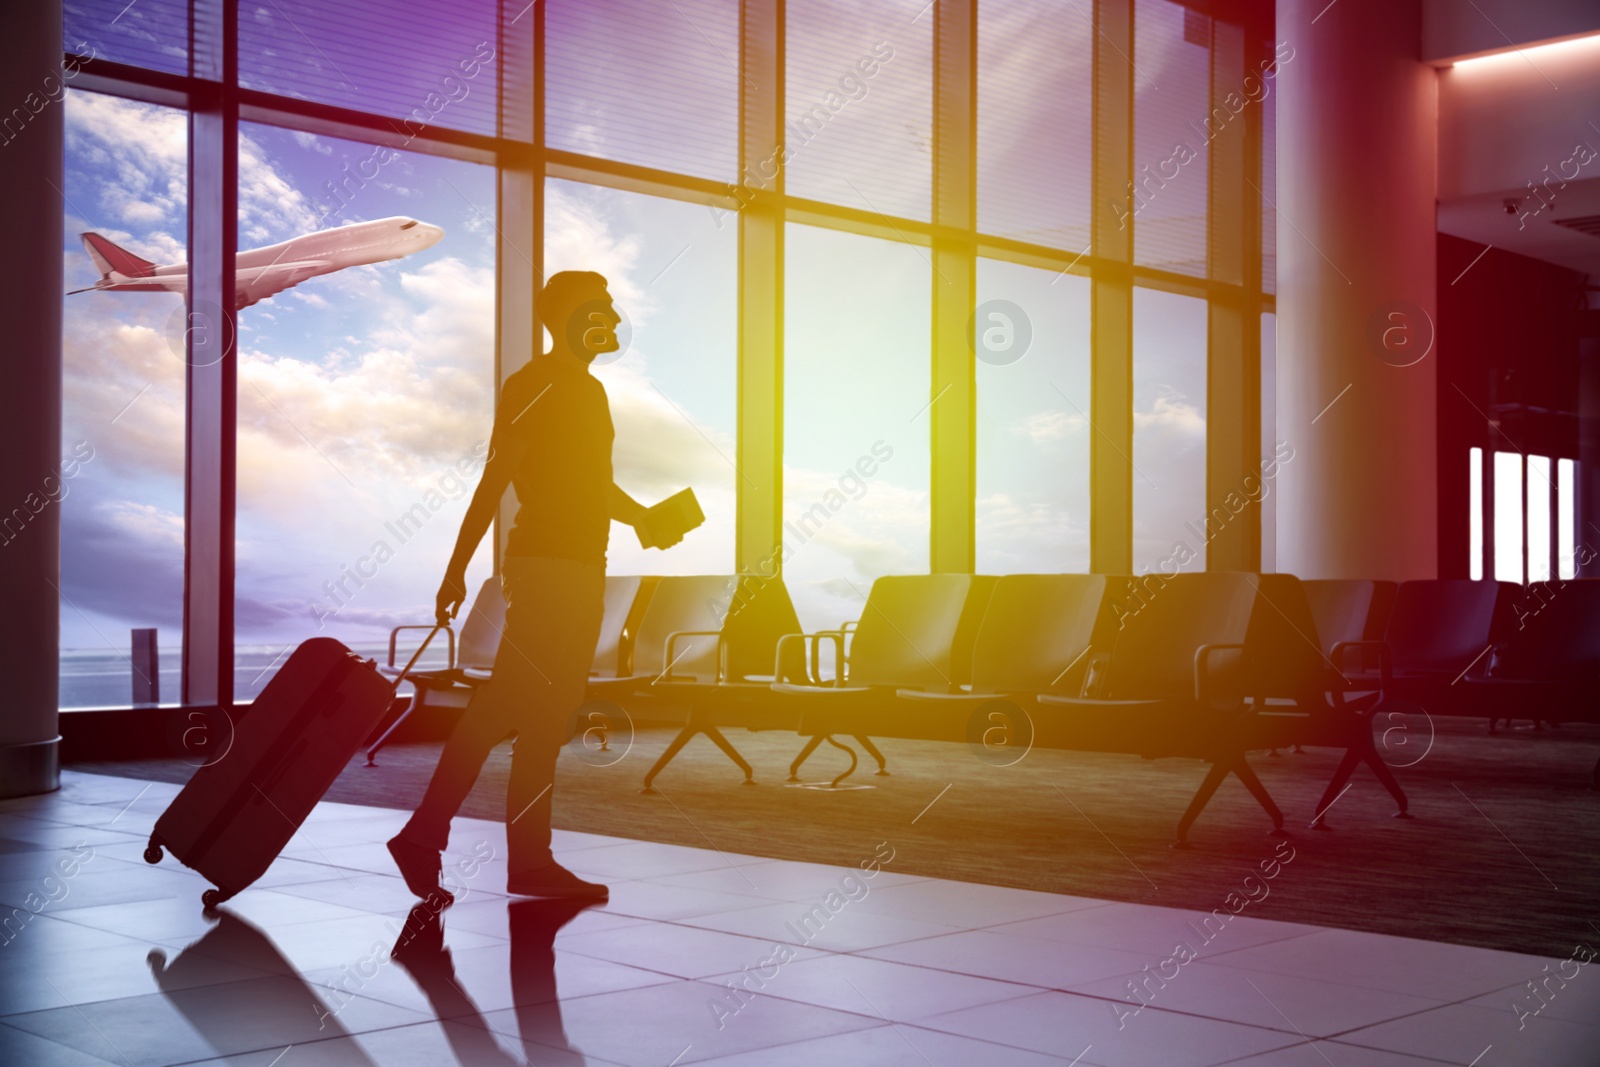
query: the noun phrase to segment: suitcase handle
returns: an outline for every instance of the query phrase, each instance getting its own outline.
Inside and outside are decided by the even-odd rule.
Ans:
[[[400,686],[407,678],[412,669],[431,643],[441,630],[448,628],[442,625],[437,625],[432,628],[427,636],[412,655],[392,684],[391,689],[392,694],[397,694]]]

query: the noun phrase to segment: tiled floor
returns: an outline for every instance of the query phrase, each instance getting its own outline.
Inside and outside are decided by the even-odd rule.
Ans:
[[[263,880],[208,917],[198,904],[204,881],[169,858],[153,868],[140,858],[150,826],[177,787],[69,772],[59,794],[0,802],[0,1063],[26,1065],[221,1063],[265,1067],[344,1064],[845,1065],[1185,1065],[1600,1064],[1600,972],[1543,958],[1237,917],[1189,962],[1173,962],[1174,944],[1200,944],[1199,916],[1160,908],[909,877],[888,866],[866,881],[855,870],[559,832],[560,857],[577,871],[613,884],[611,903],[588,909],[505,898],[501,825],[460,820],[448,859],[468,891],[437,928],[406,915],[413,904],[381,844],[404,819],[394,811],[325,803]],[[1512,1000],[1532,1006],[1524,983],[1561,971],[1540,1014],[1519,1019]],[[389,956],[402,929],[416,932],[398,960]],[[1128,989],[1132,975],[1145,975],[1142,1009]],[[730,992],[736,980],[760,995]]]

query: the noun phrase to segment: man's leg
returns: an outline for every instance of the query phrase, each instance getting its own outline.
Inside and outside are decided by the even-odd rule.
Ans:
[[[529,611],[536,617],[517,620],[519,632],[526,631],[552,654],[539,657],[545,683],[528,691],[528,701],[521,711],[507,798],[508,865],[512,884],[532,891],[565,889],[577,894],[598,895],[604,888],[579,881],[554,864],[550,851],[550,814],[557,757],[570,732],[573,712],[582,704],[604,612],[604,577],[602,568],[559,560],[541,560]],[[512,632],[515,600],[508,607],[508,639]]]
[[[441,851],[447,846],[450,823],[472,787],[492,749],[515,729],[517,695],[497,677],[475,693],[447,741],[422,801],[400,835],[406,841],[434,851]]]
[[[517,694],[497,679],[477,690],[447,741],[421,803],[400,834],[388,843],[389,850],[412,892],[425,899],[436,896],[452,901],[454,896],[439,886],[442,852],[448,843],[450,823],[473,785],[493,747],[512,731]]]

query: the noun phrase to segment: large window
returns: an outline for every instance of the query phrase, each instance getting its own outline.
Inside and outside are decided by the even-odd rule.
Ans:
[[[1134,566],[1136,573],[1204,570],[1207,542],[1219,533],[1223,518],[1208,515],[1206,505],[1206,348],[1207,306],[1201,299],[1137,287],[1134,292],[1133,392]],[[1246,511],[1238,521],[1248,521]]]
[[[1092,92],[1094,31],[1087,7],[1072,0],[981,0],[978,10],[978,227],[981,232],[1078,252],[1088,250],[1090,239],[1093,99]]]
[[[929,329],[927,313],[930,271],[924,250],[901,244],[793,224],[787,231],[784,439],[784,574],[803,624],[810,630],[856,618],[872,580],[882,575],[927,572],[929,557]]]
[[[788,155],[787,191],[790,195],[842,205],[874,214],[925,220],[931,215],[932,14],[925,0],[879,0],[867,5],[855,0],[792,0],[786,5],[788,28],[785,147]]]
[[[185,324],[182,295],[164,291],[80,292],[65,298],[63,457],[55,498],[61,509],[61,707],[126,706],[134,697],[134,679],[148,669],[131,658],[131,629],[156,629],[160,663],[159,697],[169,704],[179,700],[184,542]],[[73,291],[94,285],[111,267],[141,260],[165,266],[185,263],[187,120],[183,112],[105,95],[73,91],[66,96],[65,287]]]
[[[708,519],[671,552],[644,551],[625,527],[612,528],[611,573],[711,573],[768,568],[775,535],[788,587],[808,628],[855,617],[875,577],[946,567],[992,573],[1203,569],[1218,517],[1207,510],[1208,449],[1207,410],[1261,410],[1263,457],[1275,446],[1273,301],[1250,280],[1208,277],[1208,204],[1259,205],[1264,233],[1261,288],[1273,289],[1273,100],[1218,111],[1212,87],[1246,82],[1239,30],[1171,0],[797,0],[768,4],[743,0],[374,0],[360,8],[325,0],[215,6],[184,0],[65,0],[64,45],[93,71],[95,91],[68,96],[66,288],[90,287],[102,273],[78,235],[98,232],[131,263],[196,264],[196,285],[244,291],[235,361],[203,375],[185,365],[184,293],[137,291],[76,294],[67,303],[64,466],[83,448],[63,489],[63,705],[127,704],[132,692],[131,630],[156,630],[165,702],[234,668],[233,696],[248,701],[301,639],[324,632],[374,654],[393,624],[425,620],[485,451],[498,384],[546,340],[533,331],[533,293],[559,269],[601,271],[626,316],[623,352],[595,368],[613,403],[616,480],[646,504],[692,485]],[[1488,510],[1516,495],[1519,540],[1484,535],[1522,573],[1565,573],[1572,470],[1556,461],[1485,479]],[[1208,397],[1207,368],[1237,354],[1207,351],[1208,300],[1260,314],[1261,394]],[[1213,191],[1207,145],[1222,125],[1259,122],[1267,154]],[[426,239],[329,269],[296,239],[339,240],[375,225]],[[189,200],[237,219],[240,277],[224,280],[210,218],[189,219]],[[1227,522],[1261,522],[1261,568],[1276,566],[1275,495]],[[185,99],[239,121],[237,142],[224,146],[210,117],[191,123]],[[494,577],[491,537],[468,571],[471,587]],[[236,445],[233,465],[212,463],[219,434]],[[233,572],[213,539],[233,525]],[[1097,211],[1105,243],[1089,247]],[[236,34],[213,21],[233,10]]]
[[[737,168],[739,79],[738,6],[725,0],[677,0],[663,4],[641,4],[631,0],[547,0],[546,140],[552,148],[725,181],[733,180]]]
[[[247,700],[260,690],[294,645],[311,633],[335,636],[370,656],[383,650],[391,626],[425,622],[486,452],[493,409],[495,241],[493,171],[483,166],[248,123],[240,132],[240,253],[248,260],[241,277],[256,269],[252,255],[298,279],[300,262],[345,256],[353,265],[301,281],[238,311],[238,466],[236,564],[236,699]],[[487,537],[468,572],[469,591],[490,575],[492,551]],[[340,251],[307,242],[340,241]],[[269,272],[260,293],[278,287]],[[430,226],[442,233],[413,240]]]
[[[1133,59],[1135,92],[1133,186],[1123,210],[1133,215],[1135,259],[1140,264],[1202,277],[1206,272],[1206,210],[1209,180],[1209,144],[1217,125],[1210,106],[1211,56],[1211,19],[1170,0],[1135,0]]]
[[[608,392],[616,436],[613,458],[616,483],[642,503],[651,504],[689,486],[701,504],[707,521],[670,552],[645,551],[631,530],[614,523],[608,551],[608,571],[617,574],[705,574],[733,570],[736,495],[735,226],[717,226],[703,206],[553,179],[546,185],[545,271],[594,270],[606,276],[616,304],[628,316],[627,347],[594,371]]]
[[[985,259],[978,262],[978,311],[973,325],[978,397],[977,571],[992,574],[1089,570],[1090,442],[1089,280],[1085,278]]]

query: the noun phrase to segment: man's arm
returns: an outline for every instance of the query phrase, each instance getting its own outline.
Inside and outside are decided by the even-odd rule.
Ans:
[[[445,625],[454,617],[466,600],[465,574],[467,566],[483,537],[490,527],[506,490],[527,449],[526,443],[519,439],[508,439],[508,435],[496,434],[491,438],[491,447],[482,478],[475,490],[464,518],[450,562],[436,599],[436,623]]]
[[[630,526],[636,526],[644,517],[647,509],[613,483],[611,488],[609,509],[611,518]]]

